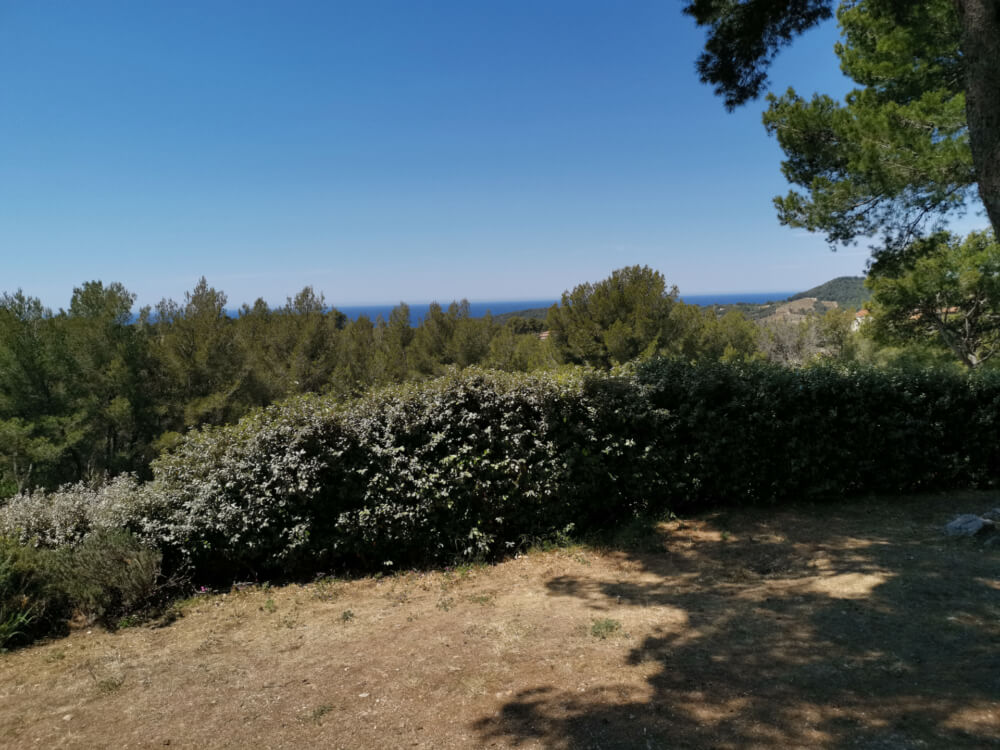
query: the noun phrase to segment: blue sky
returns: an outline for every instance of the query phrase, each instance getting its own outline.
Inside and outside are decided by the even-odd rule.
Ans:
[[[650,264],[686,293],[803,289],[838,275],[862,273],[868,253],[863,246],[831,253],[821,238],[778,225],[770,199],[787,189],[779,170],[781,152],[760,126],[760,101],[730,115],[693,72],[702,37],[674,0],[475,0],[327,2],[104,2],[0,1],[0,291],[21,288],[55,308],[67,305],[73,287],[89,279],[123,282],[146,305],[165,297],[181,299],[203,274],[236,305],[262,297],[274,305],[310,283],[333,304],[553,298],[582,281],[597,281],[622,265]],[[772,75],[774,87],[840,94],[848,88],[831,51],[837,29],[832,24],[811,33],[781,57]]]

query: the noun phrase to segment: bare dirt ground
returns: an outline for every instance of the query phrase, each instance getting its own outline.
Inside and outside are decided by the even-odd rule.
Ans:
[[[979,748],[1000,746],[1000,545],[944,538],[939,528],[958,512],[981,512],[1000,504],[996,495],[970,494],[714,513],[665,524],[637,550],[601,551],[579,548],[532,553],[496,566],[351,581],[254,589],[198,598],[184,605],[184,617],[163,628],[133,627],[118,632],[81,629],[67,638],[0,656],[0,743],[6,748],[198,747],[285,748]]]

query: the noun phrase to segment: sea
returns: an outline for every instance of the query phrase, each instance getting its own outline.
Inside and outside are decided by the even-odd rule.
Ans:
[[[780,291],[776,292],[754,292],[681,295],[680,299],[687,304],[702,306],[724,306],[742,303],[751,304],[764,304],[770,302],[783,301],[798,293],[794,291]],[[528,300],[470,301],[469,308],[471,317],[483,317],[488,313],[494,316],[513,312],[550,307],[560,301],[556,299],[530,299]],[[387,320],[396,304],[380,304],[336,306],[336,309],[345,314],[351,320],[356,320],[363,315],[374,321],[380,316]],[[411,325],[416,326],[427,316],[430,303],[410,303]],[[228,317],[235,318],[239,316],[239,310],[226,308],[225,312]],[[450,302],[440,302],[443,309],[447,310]],[[133,314],[130,322],[135,322],[139,317]],[[155,312],[152,317],[155,321]]]
[[[754,292],[681,295],[681,300],[688,304],[703,306],[723,306],[741,303],[754,304],[762,304],[774,301],[784,301],[798,292],[792,291],[781,291],[777,292]],[[470,315],[474,317],[482,317],[489,313],[494,316],[518,311],[541,308],[547,308],[560,301],[555,299],[536,299],[531,300],[479,301],[469,301]],[[374,321],[379,315],[387,320],[395,304],[373,304],[371,305],[337,306],[338,310],[354,321],[363,315]],[[411,324],[415,326],[428,314],[429,304],[424,304],[410,304]],[[442,308],[447,309],[450,302],[440,302]]]

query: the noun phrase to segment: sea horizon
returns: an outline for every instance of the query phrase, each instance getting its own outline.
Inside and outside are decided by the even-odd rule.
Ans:
[[[679,295],[679,300],[687,304],[702,306],[724,306],[738,304],[760,304],[783,301],[799,292],[793,291],[778,291],[774,292],[735,292]],[[560,299],[524,299],[522,300],[469,301],[470,316],[474,318],[484,317],[488,314],[495,316],[549,307],[559,303]],[[333,306],[327,308],[337,310],[353,321],[365,315],[373,322],[380,317],[387,321],[393,309],[401,303],[392,303]],[[427,315],[432,302],[409,303],[411,325],[418,326]],[[239,317],[240,309],[228,308],[223,311],[230,319]],[[452,301],[437,303],[446,311]],[[132,322],[139,316],[132,314]]]
[[[739,304],[763,304],[776,301],[783,301],[798,293],[797,291],[778,291],[774,292],[749,292],[711,293],[680,295],[679,300],[685,303],[700,306],[715,306]],[[526,310],[547,308],[559,303],[559,299],[469,301],[470,316],[474,318],[484,317],[488,313],[494,316]],[[356,320],[363,315],[374,321],[380,315],[384,320],[399,303],[389,304],[349,305],[335,306],[338,311],[344,314],[351,320]],[[417,326],[428,313],[431,302],[409,303],[412,324]],[[446,310],[452,301],[438,303]]]

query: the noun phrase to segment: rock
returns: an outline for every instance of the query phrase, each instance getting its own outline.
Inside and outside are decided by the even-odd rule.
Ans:
[[[998,507],[986,512],[982,514],[982,518],[991,521],[995,522],[1000,522],[1000,507]]]
[[[991,531],[994,527],[994,522],[973,514],[964,514],[957,517],[945,526],[944,532],[951,536],[975,536],[986,531]]]

